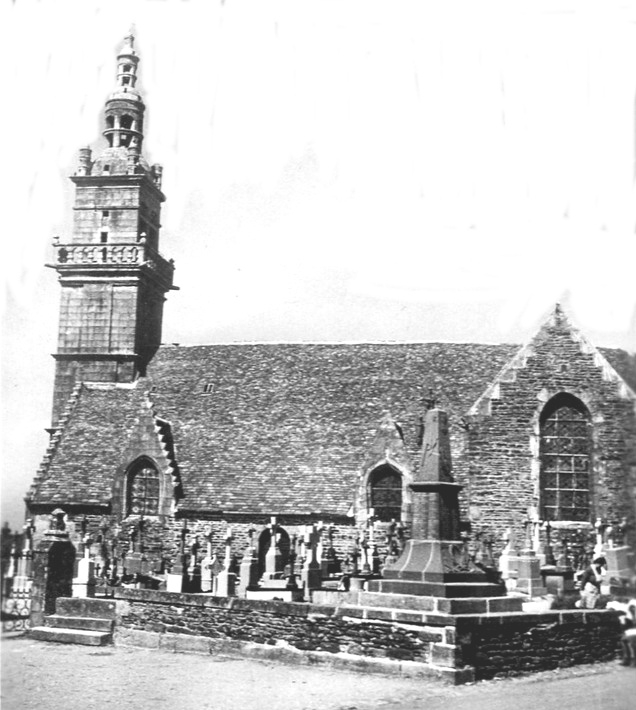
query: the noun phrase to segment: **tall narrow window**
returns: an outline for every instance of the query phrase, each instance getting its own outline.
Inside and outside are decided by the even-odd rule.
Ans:
[[[373,508],[375,517],[381,521],[400,520],[402,507],[402,477],[397,471],[387,464],[374,469],[369,478],[368,489],[368,499],[369,507]]]
[[[546,406],[540,419],[541,495],[541,505],[544,518],[552,520],[590,521],[590,479],[592,446],[590,417],[587,409],[580,401],[571,395],[561,394],[553,398]]]
[[[128,515],[157,515],[159,511],[159,500],[160,484],[158,471],[148,460],[142,460],[133,465],[128,475],[127,484],[127,502],[126,509]]]

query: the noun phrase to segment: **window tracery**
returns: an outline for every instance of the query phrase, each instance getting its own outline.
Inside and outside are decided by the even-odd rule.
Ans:
[[[144,515],[149,516],[158,515],[159,511],[160,485],[159,474],[155,466],[146,460],[142,460],[135,465],[128,474],[126,515]]]
[[[540,425],[541,491],[541,501],[543,517],[550,520],[565,520],[586,522],[590,520],[590,484],[592,447],[589,414],[583,404],[574,398],[564,395],[557,398],[546,406]]]
[[[383,521],[400,520],[402,516],[402,477],[397,471],[387,464],[375,469],[369,477],[368,490],[368,497],[369,507],[374,509],[374,518]]]

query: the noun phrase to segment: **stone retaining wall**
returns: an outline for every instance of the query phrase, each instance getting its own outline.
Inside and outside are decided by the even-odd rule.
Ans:
[[[116,638],[117,642],[162,647],[182,651],[241,654],[295,662],[328,663],[377,672],[430,676],[457,683],[612,659],[616,656],[620,628],[617,613],[610,611],[558,611],[534,614],[519,612],[456,615],[415,610],[241,599],[125,589],[115,591],[117,602]]]
[[[457,617],[456,633],[462,662],[475,668],[475,679],[489,679],[516,675],[520,673],[563,668],[576,665],[616,659],[621,630],[618,615],[611,611],[551,611],[540,614],[506,614]]]

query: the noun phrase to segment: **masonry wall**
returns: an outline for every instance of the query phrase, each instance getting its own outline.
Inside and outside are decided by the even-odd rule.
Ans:
[[[207,595],[188,595],[132,590],[116,590],[118,611],[116,640],[121,643],[212,653],[231,649],[249,654],[259,647],[273,647],[305,652],[317,658],[335,654],[343,664],[352,658],[383,661],[378,669],[387,672],[405,672],[405,662],[456,682],[507,676],[527,672],[560,668],[577,664],[611,660],[616,657],[620,632],[619,616],[613,611],[556,611],[543,614],[507,613],[455,615],[411,609],[366,608],[354,606],[215,598]]]
[[[476,679],[490,679],[516,675],[520,673],[554,669],[601,661],[609,661],[616,658],[621,629],[617,614],[610,611],[555,611],[542,614],[527,614],[482,616],[477,619],[458,619],[456,631],[463,661],[474,667]]]

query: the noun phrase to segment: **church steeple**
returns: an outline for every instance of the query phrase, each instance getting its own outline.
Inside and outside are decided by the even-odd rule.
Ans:
[[[105,129],[103,133],[111,147],[128,147],[131,153],[140,155],[143,139],[143,120],[145,105],[136,87],[139,58],[134,49],[134,36],[130,33],[124,40],[124,44],[117,58],[117,83],[115,91],[111,94],[105,105]]]
[[[172,288],[174,265],[159,254],[160,210],[165,197],[161,190],[161,165],[149,165],[142,155],[144,103],[136,87],[139,58],[134,49],[134,36],[129,35],[117,57],[117,83],[104,108],[106,147],[93,159],[91,148],[80,148],[78,169],[71,179],[76,188],[72,237],[63,243],[55,241],[56,259],[50,266],[58,272],[62,292],[61,299],[53,415],[54,427],[73,388],[78,381],[109,382],[130,382],[142,374],[160,344],[164,296]]]

